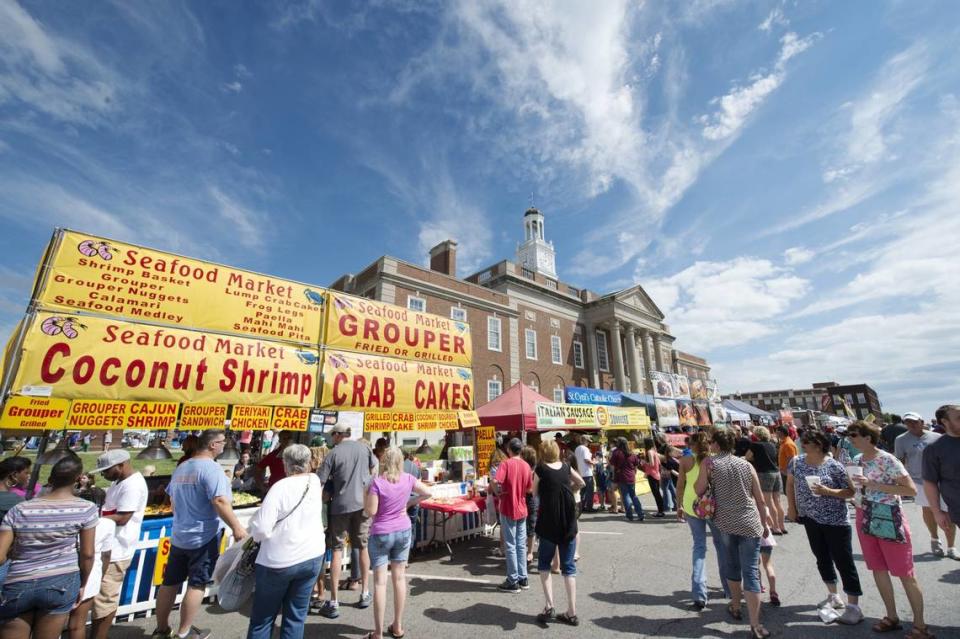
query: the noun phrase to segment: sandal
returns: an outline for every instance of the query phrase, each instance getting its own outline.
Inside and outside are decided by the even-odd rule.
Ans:
[[[570,616],[565,613],[560,613],[562,614],[557,615],[556,619],[561,622],[573,626],[579,626],[579,618],[575,615]]]
[[[733,619],[738,621],[742,620],[742,613],[740,607],[734,608],[732,603],[727,606],[727,612]]]
[[[393,629],[393,623],[387,629],[388,634],[394,639],[401,639],[405,636],[405,632],[397,634]]]
[[[772,591],[770,594],[770,602],[772,606],[777,607],[781,606],[781,602],[777,593]]]
[[[759,626],[751,626],[750,632],[753,639],[765,639],[770,636],[771,633],[761,625]]]
[[[874,625],[872,627],[873,632],[880,633],[902,630],[902,626],[899,619],[892,619],[888,617],[884,617],[881,621]]]
[[[935,636],[929,632],[928,626],[924,626],[923,628],[913,627],[910,632],[906,635],[906,639],[935,639]]]
[[[556,619],[555,609],[551,607],[545,609],[542,613],[538,614],[536,619],[538,623],[545,624]]]

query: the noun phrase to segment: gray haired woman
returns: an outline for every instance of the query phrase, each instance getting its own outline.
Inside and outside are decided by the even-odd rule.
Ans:
[[[322,486],[317,476],[312,472],[311,451],[303,444],[291,444],[282,453],[286,477],[273,485],[250,522],[249,531],[254,540],[262,543],[256,562],[256,585],[247,639],[270,639],[277,615],[282,611],[281,639],[302,639],[312,589],[317,580],[325,550],[322,515]]]

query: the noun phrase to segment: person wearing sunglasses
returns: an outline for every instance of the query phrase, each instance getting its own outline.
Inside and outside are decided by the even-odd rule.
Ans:
[[[804,526],[810,548],[816,559],[818,571],[828,591],[827,598],[818,604],[818,609],[827,609],[826,619],[852,625],[862,621],[863,615],[859,605],[859,598],[863,594],[852,550],[852,530],[848,520],[846,499],[853,497],[855,492],[849,480],[844,466],[830,455],[831,442],[826,433],[818,430],[807,430],[801,438],[802,453],[790,460],[787,472],[788,517]],[[837,593],[837,571],[849,603],[844,603]],[[843,610],[842,614],[834,611]]]
[[[907,639],[929,639],[933,637],[925,623],[923,597],[915,575],[910,529],[901,511],[902,497],[917,495],[916,486],[903,464],[892,454],[877,448],[882,438],[880,428],[868,422],[858,421],[851,425],[847,432],[853,444],[861,453],[854,461],[862,471],[851,479],[862,494],[856,500],[856,527],[866,565],[872,572],[886,610],[886,616],[872,628],[877,633],[901,630],[902,626],[898,617],[891,575],[899,578],[907,595],[913,615],[913,627]]]

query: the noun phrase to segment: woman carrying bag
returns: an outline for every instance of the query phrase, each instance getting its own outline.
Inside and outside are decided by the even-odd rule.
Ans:
[[[250,522],[249,531],[253,540],[261,544],[256,558],[254,598],[247,639],[270,639],[276,617],[282,610],[281,639],[302,639],[304,632],[304,625],[309,608],[310,596],[320,570],[325,549],[322,514],[322,484],[312,470],[310,449],[300,444],[290,444],[282,453],[286,477],[273,485]]]
[[[847,434],[853,444],[861,453],[854,461],[861,470],[851,478],[860,493],[855,500],[856,510],[856,527],[865,563],[872,572],[886,610],[886,616],[872,628],[876,632],[881,633],[901,630],[902,626],[898,617],[891,576],[899,577],[907,595],[913,615],[913,627],[907,639],[930,639],[934,637],[925,624],[923,596],[915,576],[910,530],[901,509],[903,496],[916,496],[916,486],[902,463],[894,455],[876,448],[881,439],[880,428],[870,423],[859,421],[848,427]]]

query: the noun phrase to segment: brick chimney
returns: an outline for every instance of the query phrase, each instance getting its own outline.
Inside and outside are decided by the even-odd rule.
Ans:
[[[456,252],[458,244],[456,241],[448,239],[438,244],[430,250],[430,269],[456,278]]]

